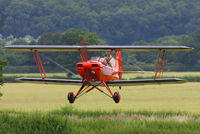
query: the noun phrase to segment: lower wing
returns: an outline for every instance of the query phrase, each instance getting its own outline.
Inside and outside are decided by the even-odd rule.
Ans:
[[[132,86],[143,85],[160,84],[170,84],[183,83],[187,82],[185,80],[177,78],[167,78],[163,79],[146,79],[130,80],[122,80],[112,81],[108,81],[105,83],[109,86]],[[83,81],[81,80],[64,79],[50,79],[34,78],[18,78],[15,80],[17,80],[30,83],[35,83],[52,84],[56,84],[75,85],[82,85]],[[98,81],[97,83],[99,83]]]
[[[165,78],[161,79],[145,79],[129,80],[125,80],[109,81],[108,80],[107,85],[112,86],[131,86],[144,85],[159,84],[172,84],[183,83],[187,82],[185,80],[177,78]]]
[[[82,83],[82,80],[65,79],[50,79],[36,78],[27,78],[21,77],[23,78],[18,78],[15,80],[24,82],[29,83],[34,83],[49,84],[67,85],[65,84],[69,85],[82,85],[83,81]]]

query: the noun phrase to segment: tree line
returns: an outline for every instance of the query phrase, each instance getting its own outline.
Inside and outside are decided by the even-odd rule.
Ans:
[[[4,45],[5,43],[30,45],[39,44],[45,44],[54,45],[59,44],[78,45],[80,41],[84,40],[89,42],[89,45],[107,44],[124,45],[185,45],[196,48],[194,52],[172,52],[167,55],[168,70],[178,71],[199,70],[199,40],[198,41],[200,30],[197,28],[200,27],[200,0],[150,0],[146,1],[142,0],[103,0],[101,1],[95,0],[35,0],[0,0],[0,15],[2,19],[0,23],[3,27],[1,31],[0,40]],[[9,63],[4,72],[36,72],[38,68],[32,67],[35,63],[30,54],[21,52],[8,52],[0,49],[0,54],[2,59],[6,59]],[[124,65],[126,70],[139,69],[134,66],[141,66],[140,69],[151,70],[155,67],[157,52],[151,53],[123,53],[123,59]],[[52,59],[56,61],[60,64],[75,71],[74,64],[80,60],[79,55],[75,53],[44,53]],[[44,64],[48,66],[47,70],[50,71],[56,72],[61,69],[53,67],[53,63],[47,62],[43,56],[41,57],[45,60]],[[93,55],[105,55],[105,53],[90,53]],[[27,35],[31,35],[28,40],[22,37]],[[1,40],[2,35],[4,39]]]
[[[3,75],[3,71],[4,67],[8,64],[7,63],[4,59],[3,61],[1,56],[0,58],[0,86],[2,86],[4,82]],[[2,94],[0,90],[0,97],[4,95]],[[1,31],[1,26],[0,29]],[[0,46],[1,48],[1,43]]]
[[[167,70],[172,71],[199,71],[200,57],[199,51],[200,49],[200,28],[191,33],[187,35],[171,36],[166,36],[159,38],[152,42],[147,42],[142,40],[137,42],[133,42],[132,45],[184,45],[195,48],[195,50],[191,52],[168,52],[167,57]],[[75,29],[70,29],[65,32],[61,32],[51,33],[42,34],[38,40],[34,39],[28,42],[25,38],[15,39],[12,43],[12,45],[38,45],[36,44],[43,45],[80,45],[80,41],[87,41],[89,45],[101,45],[105,43],[99,38],[97,34],[93,32],[83,31]],[[12,52],[4,50],[0,50],[1,58],[7,60],[9,64],[6,68],[5,72],[15,73],[18,72],[24,73],[33,72],[37,72],[33,58],[31,54],[26,52],[18,52],[12,51]],[[45,53],[40,53],[47,72],[62,72],[62,69],[58,68],[54,63],[48,60],[49,58],[59,64],[66,68],[70,69],[71,71],[76,72],[75,66],[77,62],[81,60],[79,53],[73,52],[43,52]],[[137,69],[151,70],[155,69],[156,62],[158,54],[158,52],[124,52],[122,58],[123,56],[123,63],[125,70],[139,70]],[[104,56],[108,53],[104,52],[89,52],[89,56]],[[141,66],[138,68],[136,67]]]
[[[130,44],[137,41],[143,40],[152,42],[158,38],[169,35],[177,35],[190,33],[200,26],[200,0],[113,0],[63,0],[0,0],[0,15],[2,18],[0,25],[4,25],[1,32],[3,36],[13,35],[18,38],[29,34],[35,38],[45,33],[54,32],[64,32],[68,29],[72,28],[84,31],[96,32],[98,36],[109,44]]]

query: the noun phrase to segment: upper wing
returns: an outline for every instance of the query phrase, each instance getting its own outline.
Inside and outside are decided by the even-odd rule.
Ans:
[[[4,47],[5,49],[19,51],[31,51],[29,50],[41,52],[56,51],[71,51],[73,52],[78,51],[82,49],[87,49],[87,51],[108,51],[112,50],[123,51],[159,51],[165,49],[163,50],[172,51],[189,51],[193,50],[193,48],[185,46],[122,46],[124,45],[118,46],[76,46],[58,45],[9,45]]]
[[[107,85],[112,86],[131,86],[144,85],[159,84],[172,84],[181,83],[185,83],[186,81],[182,79],[176,78],[166,78],[164,79],[146,79],[130,80],[125,80],[109,81],[108,80]]]

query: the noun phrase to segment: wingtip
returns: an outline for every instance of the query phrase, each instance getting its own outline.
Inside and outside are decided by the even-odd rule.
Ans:
[[[192,51],[196,48],[191,48],[191,52]]]
[[[21,81],[24,77],[21,77],[19,78],[14,79],[17,81]]]

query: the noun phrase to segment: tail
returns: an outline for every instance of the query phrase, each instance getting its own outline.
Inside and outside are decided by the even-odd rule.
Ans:
[[[121,53],[119,50],[116,54],[115,68],[115,72],[119,72],[117,73],[119,76],[120,81],[122,78],[122,70],[123,72],[122,59]]]

